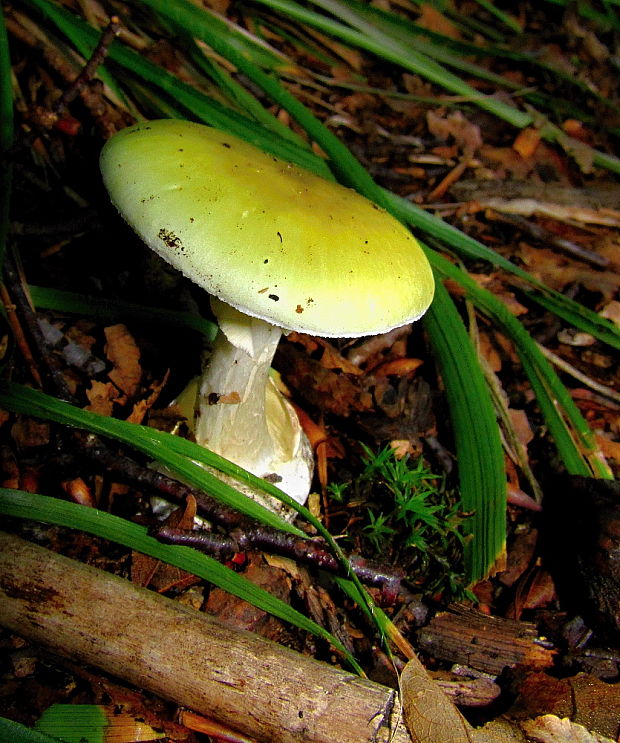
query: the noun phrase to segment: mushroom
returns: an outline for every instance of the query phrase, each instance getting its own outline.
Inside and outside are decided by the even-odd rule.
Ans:
[[[417,320],[428,308],[434,292],[433,273],[417,241],[400,222],[358,193],[264,152],[230,134],[203,125],[177,120],[155,120],[126,128],[107,141],[101,155],[101,173],[113,203],[147,245],[212,296],[212,306],[220,328],[198,388],[195,431],[196,441],[260,477],[268,478],[301,504],[308,496],[312,473],[312,456],[296,415],[270,381],[270,366],[282,332],[295,331],[326,337],[354,337],[378,334]]]

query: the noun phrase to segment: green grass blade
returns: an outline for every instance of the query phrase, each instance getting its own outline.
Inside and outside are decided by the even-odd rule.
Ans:
[[[11,741],[11,743],[64,743],[57,738],[32,730],[21,724],[0,716],[0,740],[5,741]]]
[[[620,112],[620,107],[612,101],[592,90],[583,82],[541,62],[533,55],[527,55],[498,46],[482,46],[467,42],[459,41],[425,28],[383,9],[368,5],[356,4],[356,9],[364,15],[373,27],[379,27],[390,37],[434,60],[457,71],[461,76],[465,75],[489,82],[499,87],[518,93],[519,98],[540,106],[558,116],[577,118],[582,121],[591,123],[595,120],[590,114],[565,97],[558,99],[537,89],[525,88],[520,84],[501,75],[491,72],[488,68],[469,60],[479,57],[506,58],[518,63],[541,68],[546,76],[553,75],[590,97],[595,98],[599,104]],[[329,17],[314,11],[291,0],[257,0],[283,13],[301,24],[310,25],[351,45],[366,49],[367,39],[363,34]],[[279,33],[285,38],[287,33],[278,28]],[[462,106],[461,102],[446,104]],[[607,127],[607,131],[615,131],[614,127]]]
[[[111,299],[32,285],[28,286],[34,306],[44,309],[98,318],[105,321],[132,320],[140,322],[155,323],[173,327],[184,327],[199,332],[209,341],[213,341],[218,329],[216,324],[192,313],[144,306],[115,299]]]
[[[354,36],[349,34],[343,40],[350,43],[355,39],[359,47],[376,55],[401,66],[444,88],[454,94],[461,96],[517,127],[522,128],[534,122],[532,116],[498,100],[480,93],[457,76],[449,72],[429,57],[390,35],[372,21],[367,19],[357,3],[332,0],[312,0],[313,4],[317,5],[331,13],[336,18],[343,19],[359,33]],[[295,4],[274,0],[259,0],[257,1],[285,12],[294,8]],[[341,32],[343,24],[333,24],[330,29]],[[318,23],[319,16],[315,16],[314,22]],[[321,29],[329,32],[328,27]]]
[[[520,23],[512,16],[498,8],[491,2],[488,0],[475,0],[478,4],[494,16],[501,22],[517,34],[522,34],[522,29]]]
[[[180,2],[176,14],[161,13],[161,9],[141,0],[141,4],[148,5],[165,17],[173,21],[191,35],[200,37],[199,28],[206,21],[215,34],[227,39],[232,48],[249,63],[259,68],[275,72],[291,64],[283,55],[258,38],[249,34],[245,29],[243,31],[231,21],[217,14],[206,6],[195,5],[191,2]]]
[[[278,488],[203,447],[174,435],[153,428],[111,418],[80,409],[43,393],[15,383],[3,383],[0,387],[0,408],[54,421],[61,424],[84,429],[103,436],[115,439],[131,446],[164,465],[185,482],[207,492],[227,505],[267,525],[305,537],[305,533],[220,480],[202,467],[201,463],[278,499],[295,510],[316,528],[342,566],[343,571],[356,586],[359,594],[363,597],[366,609],[372,613],[374,603],[352,571],[349,563],[338,544],[320,521],[306,508],[300,505]]]
[[[146,528],[105,512],[42,495],[0,488],[0,512],[6,516],[27,519],[76,529],[111,541],[177,567],[209,582],[281,619],[328,641],[343,654],[347,661],[358,673],[362,673],[361,668],[340,642],[322,627],[288,605],[212,558],[188,547],[164,544],[148,534]]]
[[[545,121],[544,116],[537,112],[526,112],[492,97],[481,94],[457,76],[449,72],[426,55],[414,50],[413,44],[406,44],[394,38],[366,17],[364,6],[354,0],[311,0],[312,3],[332,13],[336,18],[345,20],[355,29],[361,32],[358,45],[363,49],[419,75],[455,94],[463,97],[485,110],[519,129],[532,125],[538,121]],[[586,146],[565,134],[560,128],[547,121],[540,128],[541,135],[545,140],[561,145],[569,155],[586,151],[594,164],[620,174],[620,159]],[[292,6],[285,0],[255,0],[274,8],[277,2],[280,11]]]
[[[0,407],[6,410],[25,414],[82,429],[125,443],[168,467],[191,486],[204,490],[227,505],[265,524],[296,534],[303,535],[301,531],[222,481],[199,465],[197,460],[216,469],[226,468],[233,477],[241,473],[244,481],[264,489],[262,480],[251,475],[204,448],[157,429],[112,418],[81,409],[33,389],[11,382],[0,385]],[[269,486],[269,492],[276,492],[283,502],[291,502],[290,498],[273,486]]]
[[[469,538],[465,543],[465,575],[469,584],[486,577],[497,559],[503,555],[505,548],[506,524],[506,481],[502,446],[494,409],[481,368],[461,319],[445,288],[437,281],[435,298],[431,307],[422,320],[433,340],[433,351],[444,383],[455,440],[460,484],[460,493],[464,511],[474,515],[463,523]]]
[[[564,465],[571,474],[609,478],[611,473],[597,446],[591,430],[554,370],[523,326],[494,295],[478,286],[474,280],[439,254],[427,249],[427,255],[436,271],[444,277],[457,281],[478,310],[487,315],[512,341],[536,395],[537,400]]]
[[[432,49],[449,49],[465,58],[474,58],[487,57],[495,59],[506,59],[519,64],[523,64],[540,69],[548,75],[556,76],[564,82],[575,86],[583,92],[592,95],[606,104],[614,104],[591,90],[587,84],[562,70],[554,67],[546,61],[542,59],[534,52],[522,52],[511,47],[487,43],[482,44],[476,44],[460,38],[456,39],[429,28],[424,27],[416,22],[385,9],[370,5],[363,6],[365,14],[376,24],[382,24],[386,32],[396,36],[406,43],[418,45],[420,38],[428,39],[434,42]]]
[[[274,10],[278,10],[298,22],[309,25],[341,40],[349,45],[366,48],[369,42],[363,33],[290,0],[258,0]],[[467,74],[493,83],[498,86],[516,90],[523,87],[478,65],[456,55],[445,46],[426,39],[420,33],[415,35],[415,45],[416,51]],[[411,45],[413,37],[396,24],[381,23],[384,19],[377,9],[369,6],[364,10],[372,19],[373,26],[382,25],[393,39],[398,39],[404,43]]]
[[[233,78],[231,74],[205,55],[205,54],[192,39],[187,44],[189,54],[198,68],[217,85],[218,89],[224,92],[227,96],[244,115],[249,115],[267,129],[285,140],[289,140],[301,147],[305,147],[303,140],[288,127],[266,110],[260,102],[255,97]]]
[[[591,334],[613,348],[620,349],[620,329],[611,322],[556,291],[548,287],[528,273],[491,249],[441,219],[406,200],[388,191],[383,192],[389,210],[398,218],[415,229],[419,229],[438,240],[448,245],[462,256],[478,260],[482,259],[518,277],[538,291],[527,293],[531,299],[550,309],[571,324],[580,329]]]

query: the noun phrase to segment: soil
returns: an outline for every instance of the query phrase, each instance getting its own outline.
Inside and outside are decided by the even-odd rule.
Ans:
[[[469,719],[479,723],[506,712],[522,719],[548,713],[569,718],[615,741],[620,734],[620,491],[616,481],[567,474],[510,340],[464,302],[459,286],[445,283],[463,318],[475,330],[480,354],[503,399],[531,476],[506,445],[507,545],[505,560],[488,579],[466,587],[463,576],[457,461],[443,383],[422,322],[371,340],[324,340],[293,333],[282,341],[275,362],[314,448],[317,463],[310,506],[348,553],[368,562],[369,590]],[[95,412],[192,436],[174,400],[200,369],[207,344],[193,329],[124,313],[124,303],[211,317],[207,295],[150,253],[112,207],[99,174],[98,157],[105,140],[134,121],[131,111],[111,98],[94,71],[75,88],[75,62],[55,36],[38,37],[41,21],[29,5],[5,4],[15,89],[15,140],[4,161],[12,170],[2,329],[3,376]],[[284,28],[257,21],[247,7],[225,4],[220,9],[251,32],[258,22],[270,43],[296,63],[287,86],[340,137],[380,185],[428,209],[563,293],[620,325],[618,184],[616,176],[542,140],[534,126],[521,132],[472,106],[457,107],[443,92],[397,66],[341,47],[323,37],[304,46],[292,42]],[[130,447],[107,441],[105,452],[74,431],[40,418],[3,410],[0,431],[2,486],[74,501],[152,526],[161,522],[153,506],[158,487],[148,479],[149,461]],[[520,48],[578,75],[599,97],[508,58],[485,60],[490,70],[555,99],[555,120],[575,138],[604,152],[617,152],[618,108],[616,38],[568,10],[523,3],[514,14],[526,27]],[[96,671],[59,658],[4,629],[0,633],[0,715],[30,726],[54,703],[92,703],[121,709],[159,729],[173,742],[212,739],[179,721],[175,707]],[[498,297],[557,362],[561,378],[591,429],[614,477],[620,466],[619,365],[612,347],[572,327],[531,299],[520,281],[480,259],[464,263],[474,280]],[[3,525],[10,530],[329,663],[339,662],[327,644],[174,568],[79,532],[13,519]],[[395,687],[396,674],[362,613],[312,561],[291,563],[289,547],[235,549],[226,539],[246,523],[218,526],[219,554],[227,564],[337,633],[374,680]],[[185,52],[145,10],[124,7],[125,27],[142,29],[145,57],[193,84],[198,84]],[[428,489],[424,507],[444,520],[439,530],[420,517],[398,517],[392,481],[380,457],[405,472],[417,471],[416,487]],[[106,313],[46,309],[35,287],[47,287],[105,301]],[[420,19],[432,32],[456,27],[428,7]],[[136,90],[135,99],[145,116],[154,116],[147,97]],[[170,527],[188,523],[181,507]],[[266,102],[285,124],[291,117]],[[579,121],[568,104],[589,114]],[[480,82],[483,92],[508,95]],[[181,505],[189,493],[181,488],[175,496]],[[465,14],[474,4],[456,3]]]

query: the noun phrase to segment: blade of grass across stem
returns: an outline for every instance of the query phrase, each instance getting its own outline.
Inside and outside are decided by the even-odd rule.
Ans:
[[[349,664],[358,674],[363,675],[363,671],[353,657],[340,642],[322,627],[274,596],[210,557],[188,547],[164,544],[147,534],[147,528],[105,512],[42,495],[0,488],[0,512],[6,516],[33,520],[75,529],[106,539],[177,567],[205,580],[283,620],[326,640],[339,650]]]
[[[38,391],[18,384],[8,382],[0,385],[0,408],[83,429],[125,443],[168,467],[190,485],[206,491],[226,504],[263,523],[296,534],[303,534],[298,529],[229,486],[196,462],[198,458],[208,466],[218,469],[221,465],[221,458],[204,448],[188,442],[190,455],[178,451],[173,444],[182,439],[147,426],[134,424],[81,409]]]
[[[235,509],[260,522],[285,531],[305,537],[305,533],[220,480],[200,464],[215,469],[258,490],[268,493],[295,510],[314,527],[323,538],[341,565],[344,572],[364,601],[364,608],[372,614],[375,604],[351,569],[350,563],[335,540],[316,516],[273,485],[203,447],[174,435],[146,426],[130,423],[83,410],[38,391],[15,383],[6,382],[0,384],[0,408],[79,428],[123,442],[161,463],[187,483],[204,491]],[[382,627],[377,625],[383,641],[384,637]]]

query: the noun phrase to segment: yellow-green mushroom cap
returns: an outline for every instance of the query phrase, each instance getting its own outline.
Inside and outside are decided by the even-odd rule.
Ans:
[[[418,319],[430,305],[435,287],[431,269],[417,241],[400,222],[358,193],[264,152],[231,135],[203,125],[177,120],[155,120],[124,129],[107,142],[101,154],[101,171],[112,202],[149,247],[201,287],[241,311],[283,328],[326,337],[353,337],[381,333]]]

